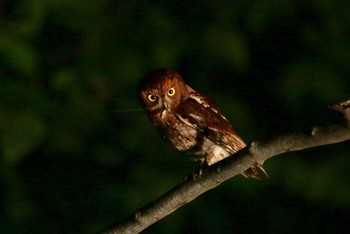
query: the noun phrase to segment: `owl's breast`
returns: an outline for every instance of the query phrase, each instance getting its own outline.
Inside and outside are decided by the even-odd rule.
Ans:
[[[164,110],[160,115],[161,120],[162,124],[161,125],[162,131],[166,138],[172,145],[176,149],[180,151],[187,151],[191,149],[196,146],[198,137],[200,133],[194,126],[187,124],[180,120],[176,113],[169,111]]]

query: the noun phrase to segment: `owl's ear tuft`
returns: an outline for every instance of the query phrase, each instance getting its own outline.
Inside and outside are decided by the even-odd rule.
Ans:
[[[153,88],[154,84],[155,86],[157,82],[154,81],[155,77],[162,77],[165,73],[168,70],[166,69],[161,69],[154,71],[147,74],[140,80],[138,85],[137,88],[137,93],[139,93],[145,90],[146,89]]]

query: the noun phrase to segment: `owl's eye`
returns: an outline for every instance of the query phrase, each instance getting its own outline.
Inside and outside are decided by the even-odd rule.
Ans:
[[[174,88],[170,88],[168,91],[168,96],[173,96],[175,93],[175,89]]]
[[[150,94],[150,95],[147,96],[148,100],[152,102],[153,102],[157,100],[157,96],[155,95]]]

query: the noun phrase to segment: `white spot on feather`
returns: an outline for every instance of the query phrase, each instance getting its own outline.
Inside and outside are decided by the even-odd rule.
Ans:
[[[219,111],[215,108],[211,106],[204,100],[203,99],[202,97],[195,93],[191,93],[190,98],[191,98],[197,102],[201,105],[206,108],[208,108],[215,113],[219,113]],[[225,119],[226,121],[226,119],[223,115],[219,114]]]
[[[189,116],[190,116],[198,121],[202,121],[203,119],[203,118],[199,116],[192,113],[190,113]]]
[[[192,93],[191,92],[190,98],[191,98],[198,102],[198,103],[206,108],[210,108],[210,107],[206,102],[202,100],[200,96],[195,95]]]
[[[207,153],[206,160],[209,166],[214,164],[219,161],[220,161],[230,155],[230,154],[227,150],[220,146],[216,144],[207,138],[204,138],[203,147],[203,151]]]
[[[225,158],[230,155],[225,149],[220,146],[216,145],[215,147],[214,145],[213,154],[212,161],[211,163],[213,164]]]
[[[191,128],[196,128],[196,126],[194,124],[190,123],[188,119],[183,118],[181,115],[177,114],[176,115],[180,121],[181,121],[187,125],[193,127]]]

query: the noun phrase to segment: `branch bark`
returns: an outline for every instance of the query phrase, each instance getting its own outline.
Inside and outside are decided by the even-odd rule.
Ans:
[[[146,228],[174,211],[207,191],[216,187],[224,181],[238,175],[258,162],[262,163],[269,158],[289,152],[296,151],[319,146],[337,143],[350,140],[350,99],[348,101],[332,106],[332,109],[336,110],[343,114],[346,121],[344,124],[337,124],[324,127],[315,127],[306,133],[292,133],[283,135],[260,141],[254,141],[245,148],[232,156],[228,157],[205,170],[200,178],[191,178],[177,185],[153,202],[138,210],[131,216],[109,227],[100,233],[107,234],[127,234],[138,233]]]

